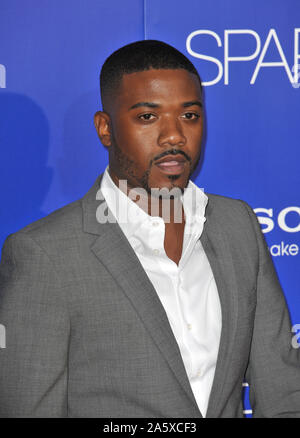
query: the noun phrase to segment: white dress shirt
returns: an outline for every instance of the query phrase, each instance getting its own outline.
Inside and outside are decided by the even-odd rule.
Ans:
[[[146,273],[153,285],[164,308],[181,353],[183,361],[190,384],[201,414],[205,418],[214,375],[219,346],[222,322],[220,302],[216,284],[210,265],[199,238],[201,236],[206,219],[204,215],[208,199],[204,192],[190,180],[181,198],[186,222],[184,233],[182,254],[178,265],[167,256],[164,247],[165,223],[161,217],[149,215],[114,184],[109,174],[108,165],[101,180],[101,190],[107,204],[140,261]]]

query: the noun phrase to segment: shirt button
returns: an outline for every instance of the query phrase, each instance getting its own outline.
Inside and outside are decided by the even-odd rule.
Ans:
[[[192,328],[192,325],[191,324],[187,324],[188,331],[189,330],[193,329]]]
[[[202,376],[202,372],[200,368],[197,373],[197,377],[201,377]]]
[[[156,256],[157,255],[159,254],[159,250],[158,249],[154,249],[153,252]]]
[[[152,226],[155,227],[157,227],[159,224],[159,222],[152,222]]]

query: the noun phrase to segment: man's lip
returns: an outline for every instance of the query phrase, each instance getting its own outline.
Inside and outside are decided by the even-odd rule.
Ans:
[[[181,155],[169,155],[164,157],[154,164],[156,164],[157,165],[163,163],[172,161],[176,162],[181,163],[186,161],[185,157],[184,157]]]
[[[163,173],[167,175],[179,175],[183,173],[185,169],[185,161],[173,161],[175,160],[171,161],[163,162],[157,164],[156,167]]]

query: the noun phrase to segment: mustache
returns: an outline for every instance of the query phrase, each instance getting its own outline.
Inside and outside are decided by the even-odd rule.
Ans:
[[[179,155],[179,154],[184,156],[187,161],[192,162],[191,157],[190,157],[183,151],[179,149],[173,149],[169,151],[165,151],[156,157],[151,161],[151,165],[156,161],[166,156],[171,155]]]

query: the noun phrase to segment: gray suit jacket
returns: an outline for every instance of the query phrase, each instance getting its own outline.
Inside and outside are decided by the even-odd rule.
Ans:
[[[0,417],[177,417],[196,418],[201,416],[192,392],[179,350],[164,309],[149,279],[137,257],[117,223],[99,224],[96,219],[96,209],[100,203],[95,197],[102,177],[100,174],[93,186],[83,198],[64,207],[10,235],[4,243],[0,268],[0,323],[6,327],[6,348],[0,350]],[[243,408],[241,395],[243,378],[249,382],[252,406],[255,417],[300,417],[300,366],[299,351],[291,346],[291,325],[285,301],[265,242],[255,215],[250,207],[242,201],[208,194],[207,219],[201,239],[215,277],[222,307],[222,331],[215,375],[206,417],[243,417]]]

